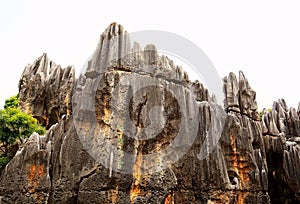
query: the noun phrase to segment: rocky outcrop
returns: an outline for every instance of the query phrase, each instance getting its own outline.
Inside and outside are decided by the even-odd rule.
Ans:
[[[71,105],[72,90],[75,82],[75,71],[73,67],[69,66],[62,70],[61,65],[57,65],[52,61],[49,62],[48,55],[44,54],[38,58],[31,64],[26,66],[19,82],[19,106],[22,111],[32,114],[43,125],[49,128],[52,125],[60,121],[61,116],[65,114],[70,115],[72,110]]]
[[[266,159],[266,155],[260,120],[259,119],[257,109],[256,95],[254,90],[252,90],[247,80],[242,72],[240,72],[238,81],[236,75],[230,72],[229,76],[224,78],[225,108],[227,115],[223,131],[223,134],[220,140],[224,153],[228,170],[228,175],[232,184],[239,184],[239,189],[243,192],[241,197],[246,199],[242,202],[249,203],[269,203],[268,188],[268,180],[267,176],[268,172],[268,168]]]
[[[96,49],[91,60],[88,63],[85,74],[87,77],[94,78],[100,74],[109,70],[118,70],[138,73],[142,75],[146,74],[157,78],[161,78],[168,81],[172,81],[183,85],[187,85],[189,81],[187,73],[183,71],[181,67],[174,64],[175,63],[166,56],[159,56],[155,45],[146,45],[143,50],[138,43],[134,42],[132,47],[128,34],[121,25],[114,23],[106,29],[102,34]]]
[[[232,73],[230,73],[227,78],[226,76],[224,79],[224,90],[225,96],[224,107],[227,112],[233,111],[234,112],[242,114],[240,115],[245,115],[249,117],[254,120],[259,120],[259,116],[257,110],[256,93],[250,86],[247,80],[242,72],[240,72],[239,74],[239,78],[237,81],[237,77]]]
[[[300,156],[299,117],[299,110],[297,111],[293,108],[288,108],[284,100],[280,99],[278,102],[274,102],[272,109],[267,110],[263,109],[262,119],[262,123],[264,138],[266,146],[267,157],[269,172],[269,190],[273,203],[300,203],[300,176],[299,172],[300,164]]]
[[[236,115],[243,118],[242,120],[246,128],[252,126],[251,131],[246,134],[250,138],[251,138],[253,149],[261,158],[256,161],[263,161],[263,165],[259,165],[262,170],[263,175],[262,181],[268,181],[264,183],[264,189],[268,184],[268,190],[272,203],[296,203],[300,202],[299,195],[299,163],[300,159],[299,144],[299,130],[300,132],[299,110],[297,111],[293,108],[288,108],[285,101],[281,98],[278,102],[274,102],[272,109],[264,109],[261,114],[262,115],[261,122],[258,117],[257,106],[255,99],[255,91],[252,90],[247,80],[240,71],[239,80],[232,72],[224,79],[225,105],[225,110],[229,113]],[[251,120],[252,125],[247,124]],[[245,160],[249,162],[249,158]],[[245,125],[245,118],[247,122]],[[225,129],[228,127],[226,124]]]
[[[154,45],[148,45],[143,49],[136,43],[131,44],[128,35],[120,25],[114,23],[102,34],[96,50],[85,70],[76,81],[73,68],[69,67],[62,69],[53,63],[49,63],[46,54],[39,58],[31,65],[26,67],[20,81],[20,108],[31,113],[44,124],[50,127],[45,136],[34,134],[24,143],[16,155],[1,174],[0,193],[1,203],[165,203],[266,203],[296,203],[299,190],[298,180],[299,154],[298,142],[299,120],[298,112],[293,109],[288,109],[283,100],[275,103],[272,112],[264,111],[261,121],[257,111],[256,94],[241,71],[238,78],[232,73],[224,78],[225,110],[214,102],[207,89],[198,81],[191,83],[185,72],[168,58],[159,55]]]
[[[49,141],[49,137],[52,133],[51,129],[45,136],[41,136],[36,133],[32,134],[30,138],[26,142],[23,146],[16,154],[12,161],[6,167],[2,173],[1,185],[0,189],[1,193],[1,203],[47,203],[49,196],[49,192],[51,188],[50,168],[51,146],[51,142]],[[55,127],[50,128],[54,129]]]

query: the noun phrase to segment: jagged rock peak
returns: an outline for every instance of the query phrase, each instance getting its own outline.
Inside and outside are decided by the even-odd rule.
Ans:
[[[210,101],[210,97],[209,94],[208,89],[205,88],[204,85],[197,80],[196,81],[191,83],[190,87],[192,91],[194,94],[196,100],[201,102],[202,101]]]
[[[268,165],[270,173],[269,174],[269,182],[272,187],[269,193],[274,203],[299,203],[300,185],[300,178],[299,174],[300,162],[300,130],[299,109],[289,108],[288,107],[284,99],[280,99],[274,102],[272,109],[264,109],[262,115],[262,132],[264,136],[265,147],[268,157]]]
[[[45,52],[41,57],[37,58],[33,63],[26,66],[19,82],[19,106],[21,110],[32,114],[42,124],[48,127],[60,121],[60,117],[64,114],[69,115],[71,114],[71,103],[72,91],[75,81],[75,70],[73,66],[68,66],[64,69],[60,66],[49,60]]]
[[[239,77],[238,81],[237,78],[235,74],[231,72],[229,73],[228,77],[224,77],[223,82],[224,80],[224,89],[225,97],[224,106],[226,111],[228,112],[232,111],[246,115],[250,117],[255,120],[259,120],[259,116],[257,110],[256,93],[250,86],[247,79],[242,71],[240,71],[239,73]]]
[[[152,76],[161,78],[185,85],[188,85],[189,81],[187,73],[179,66],[175,65],[174,62],[165,56],[159,56],[156,46],[151,44],[150,45],[146,45],[144,49],[136,42],[132,44],[130,40],[130,36],[119,23],[113,23],[100,35],[100,39],[92,58],[89,62],[85,75],[88,78],[94,78],[100,74],[110,70],[117,70],[133,72],[145,75],[145,74],[149,74]]]
[[[268,109],[263,109],[262,120],[262,126],[266,128],[264,129],[263,134],[266,135],[274,135],[272,136],[285,135],[289,138],[292,137],[300,137],[300,127],[299,108],[299,106],[297,111],[295,108],[288,108],[288,107],[284,99],[279,99],[278,101],[274,101],[272,109],[266,110]]]
[[[46,64],[48,64],[48,60],[47,53],[43,53],[42,56],[38,57],[32,64],[28,64],[25,68],[23,72],[22,76],[25,75],[40,73],[44,73],[45,77],[47,74],[47,68]]]
[[[107,38],[109,39],[116,36],[122,35],[126,32],[123,27],[122,25],[118,24],[115,22],[114,22],[110,24],[101,35],[102,38]]]

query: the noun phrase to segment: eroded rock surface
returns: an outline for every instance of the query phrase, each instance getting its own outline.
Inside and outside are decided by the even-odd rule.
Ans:
[[[245,115],[253,119],[254,120],[259,120],[259,117],[257,111],[256,93],[250,86],[247,79],[245,78],[244,74],[240,70],[238,80],[234,73],[230,73],[227,77],[224,78],[224,86],[225,100],[224,105],[225,109],[227,112],[232,111]]]
[[[299,120],[299,110],[297,111],[293,108],[288,108],[284,100],[281,99],[277,102],[275,101],[272,108],[268,110],[264,109],[262,117],[262,124],[264,137],[266,148],[269,173],[269,190],[273,203],[299,203],[300,201],[300,161],[300,153]]]
[[[23,144],[22,148],[2,172],[0,187],[1,203],[165,203],[271,203],[296,203],[299,191],[299,115],[300,110],[288,109],[283,99],[275,103],[271,112],[264,111],[261,121],[257,111],[256,94],[241,71],[238,78],[232,73],[224,78],[225,110],[214,102],[207,89],[199,82],[191,83],[184,71],[165,56],[160,57],[154,45],[148,45],[143,49],[136,43],[131,44],[128,36],[122,26],[114,23],[109,26],[101,36],[97,48],[84,73],[76,81],[73,67],[62,69],[53,63],[49,63],[46,54],[39,58],[31,65],[26,67],[20,81],[20,106],[23,110],[31,113],[44,124],[50,127],[45,136],[34,134]]]
[[[43,54],[42,56],[36,59],[33,63],[26,66],[19,82],[19,106],[22,111],[32,114],[40,123],[49,128],[52,125],[60,121],[61,116],[65,114],[70,115],[72,110],[71,105],[72,92],[75,81],[75,71],[73,67],[69,66],[63,69],[62,69],[60,65],[56,65],[53,61],[49,61],[47,54]]]

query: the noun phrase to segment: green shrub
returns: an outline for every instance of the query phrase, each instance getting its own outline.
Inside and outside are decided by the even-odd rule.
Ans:
[[[17,95],[13,96],[6,100],[5,101],[4,109],[11,108],[18,108],[19,97],[18,93]]]

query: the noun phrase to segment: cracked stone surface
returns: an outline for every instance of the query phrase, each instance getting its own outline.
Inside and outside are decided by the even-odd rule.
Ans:
[[[143,50],[137,42],[131,43],[129,37],[121,25],[112,23],[101,36],[96,50],[85,71],[76,80],[73,67],[62,68],[49,61],[45,54],[26,67],[21,77],[19,86],[20,96],[19,106],[23,110],[32,114],[49,128],[44,137],[34,133],[27,140],[1,174],[0,191],[0,199],[1,203],[136,203],[197,203],[299,203],[299,144],[300,140],[299,117],[300,109],[288,108],[284,100],[275,101],[272,110],[264,110],[261,120],[257,111],[256,94],[241,71],[238,77],[233,73],[224,78],[225,109],[215,103],[208,91],[199,81],[190,82],[186,73],[166,56],[159,56],[154,45],[147,45]],[[170,146],[176,150],[170,154],[163,154]]]
[[[271,110],[263,110],[262,125],[264,128],[263,132],[266,149],[268,166],[269,168],[269,192],[274,203],[296,203],[300,202],[300,178],[299,174],[300,160],[300,151],[299,122],[299,109],[289,108],[288,107],[283,99],[279,99],[278,101],[275,101]]]
[[[56,65],[53,61],[49,61],[47,54],[43,54],[42,56],[36,59],[33,63],[26,66],[20,79],[19,84],[19,106],[22,111],[32,114],[40,123],[49,128],[54,124],[60,121],[63,114],[70,115],[72,110],[71,104],[72,90],[75,83],[75,69],[71,66],[62,69],[60,65]]]

